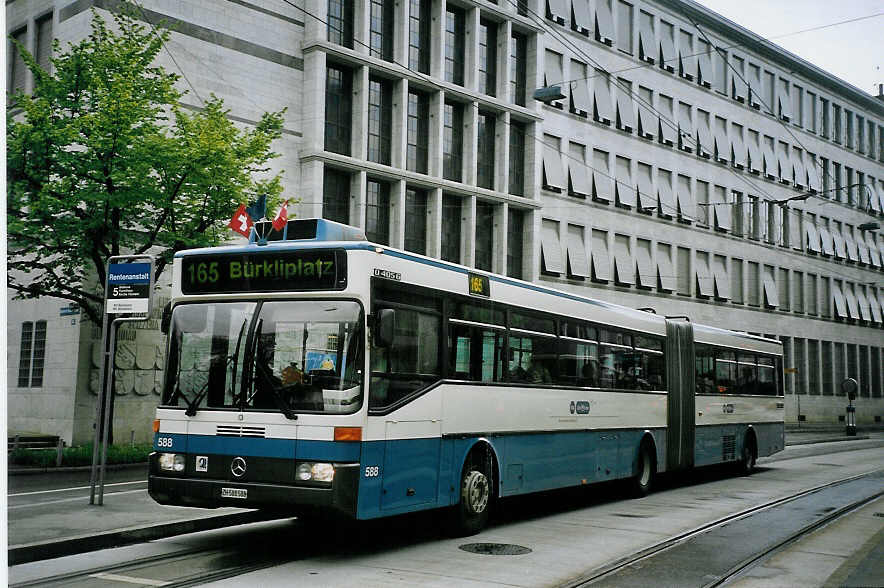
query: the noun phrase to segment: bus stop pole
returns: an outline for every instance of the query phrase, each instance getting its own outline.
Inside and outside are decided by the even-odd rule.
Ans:
[[[115,319],[111,322],[110,329],[110,348],[108,354],[108,363],[104,394],[104,415],[102,431],[101,456],[98,487],[98,506],[103,505],[103,499],[109,431],[111,425],[110,418],[110,407],[113,381],[112,377],[115,353],[116,335],[118,328],[118,323],[123,321],[120,319]]]
[[[103,318],[101,342],[102,346],[102,354],[100,386],[96,403],[93,448],[90,485],[90,504],[95,504],[95,492],[100,440],[102,437],[102,407],[104,403],[105,393],[106,381],[110,379],[108,357],[109,354],[107,338],[108,334],[108,313],[103,313]]]

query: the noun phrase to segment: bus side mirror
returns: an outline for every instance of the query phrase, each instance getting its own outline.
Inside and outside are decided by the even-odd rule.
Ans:
[[[390,347],[393,342],[395,319],[395,311],[392,309],[381,309],[377,311],[375,335],[375,345],[378,347]]]
[[[161,320],[161,332],[166,335],[168,335],[170,327],[171,319],[171,302],[168,302],[163,308]]]

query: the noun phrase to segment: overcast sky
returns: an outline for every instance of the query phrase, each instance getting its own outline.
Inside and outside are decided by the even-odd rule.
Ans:
[[[871,94],[877,95],[877,85],[884,82],[884,0],[695,0],[703,5],[834,75]],[[774,37],[878,13],[880,16],[779,38]]]

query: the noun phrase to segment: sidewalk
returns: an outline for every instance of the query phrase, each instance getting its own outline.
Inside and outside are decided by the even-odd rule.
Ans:
[[[138,484],[138,489],[105,488],[104,506],[88,505],[88,490],[77,493],[58,494],[58,499],[51,499],[36,506],[26,506],[21,503],[8,505],[8,518],[9,565],[14,565],[188,533],[265,520],[279,516],[251,510],[228,508],[214,510],[164,506],[155,503],[145,491],[146,484]],[[884,440],[884,430],[861,432],[855,437],[848,437],[836,430],[789,431],[786,436],[786,446],[844,441]],[[17,475],[16,470],[10,470],[9,475]]]

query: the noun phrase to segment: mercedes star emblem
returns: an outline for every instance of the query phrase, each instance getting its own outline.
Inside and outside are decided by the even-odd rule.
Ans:
[[[238,456],[233,459],[231,463],[230,469],[232,474],[236,477],[241,477],[245,474],[247,467],[246,462],[244,458]]]

